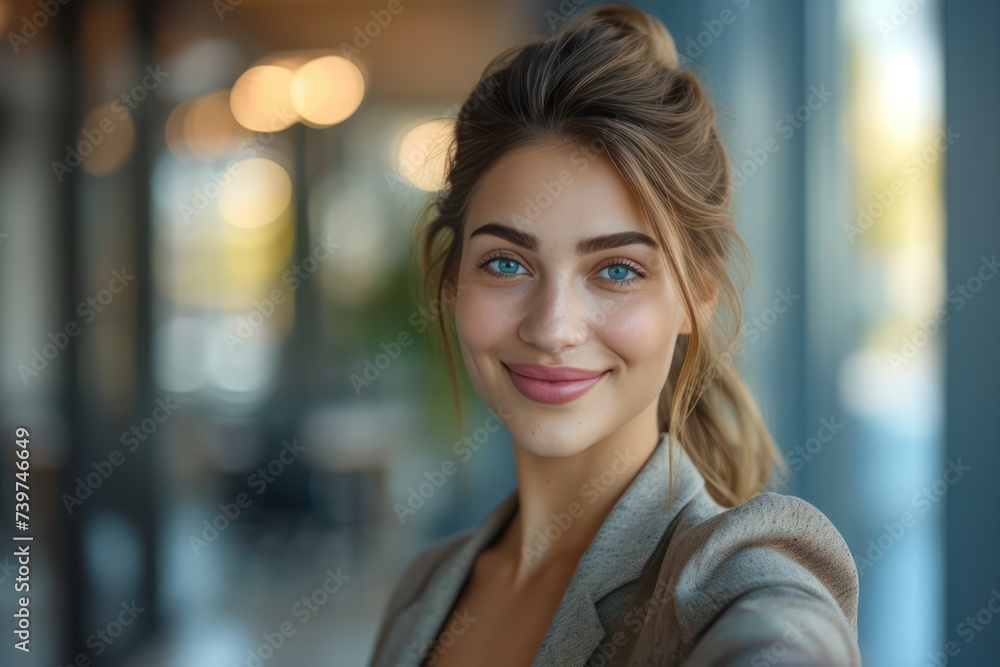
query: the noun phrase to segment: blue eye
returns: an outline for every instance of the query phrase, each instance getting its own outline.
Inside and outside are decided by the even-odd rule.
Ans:
[[[508,256],[502,255],[486,259],[479,264],[479,268],[485,269],[487,273],[493,276],[502,278],[511,277],[518,275],[529,275],[520,262]],[[522,271],[518,272],[519,267]],[[497,264],[497,268],[493,267]]]
[[[609,272],[609,273],[606,277],[614,282],[629,282],[635,278],[629,279],[628,276],[629,273],[639,276],[635,271],[622,264],[613,264],[602,269],[600,273]]]
[[[511,275],[516,275],[518,267],[521,267],[521,264],[515,260],[508,258],[499,258],[488,263],[492,266],[495,262],[498,268],[496,270],[500,273]]]

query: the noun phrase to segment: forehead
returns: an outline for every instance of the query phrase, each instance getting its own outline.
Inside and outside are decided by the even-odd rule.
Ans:
[[[627,183],[607,154],[576,144],[561,144],[549,141],[538,141],[525,145],[505,155],[483,175],[470,201],[465,235],[467,239],[475,228],[492,221],[517,226],[538,236],[544,242],[545,237],[565,236],[576,238],[617,231],[644,230],[641,210]]]

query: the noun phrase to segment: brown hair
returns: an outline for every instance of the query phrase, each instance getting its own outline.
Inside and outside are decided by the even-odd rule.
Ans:
[[[446,181],[416,227],[424,296],[450,302],[462,251],[462,229],[468,204],[480,177],[506,153],[533,140],[551,139],[583,146],[600,146],[626,180],[646,218],[644,222],[664,250],[666,263],[691,322],[691,333],[678,335],[670,373],[659,400],[659,424],[671,443],[678,440],[701,473],[713,498],[724,506],[736,506],[763,491],[775,468],[786,468],[754,399],[732,362],[732,347],[741,333],[742,313],[739,292],[726,271],[731,259],[740,259],[749,279],[749,251],[735,230],[727,152],[715,128],[715,110],[701,83],[689,69],[681,67],[673,38],[661,22],[631,5],[615,3],[591,8],[574,17],[556,33],[506,49],[490,63],[458,113],[446,168]],[[448,342],[449,318],[438,319],[461,423],[455,367]]]

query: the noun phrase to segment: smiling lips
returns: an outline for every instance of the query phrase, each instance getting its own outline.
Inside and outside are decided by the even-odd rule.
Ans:
[[[581,396],[598,383],[611,370],[597,371],[568,367],[556,367],[537,364],[504,364],[513,384],[522,395],[534,401],[550,404],[560,404],[569,402]]]

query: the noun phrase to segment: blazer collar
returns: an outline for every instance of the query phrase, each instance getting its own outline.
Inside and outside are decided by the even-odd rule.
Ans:
[[[668,507],[668,485],[670,466],[667,434],[663,432],[655,449],[609,513],[581,558],[554,615],[531,667],[556,664],[572,667],[584,664],[607,633],[597,612],[597,604],[602,598],[623,585],[638,578],[669,525],[680,510],[705,485],[702,476],[676,440],[673,447],[674,487],[673,503]],[[516,487],[464,541],[458,549],[451,552],[433,573],[423,596],[417,596],[397,617],[399,648],[389,647],[384,655],[413,660],[418,665],[429,650],[461,591],[477,555],[505,528],[519,505]]]

